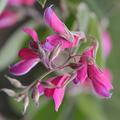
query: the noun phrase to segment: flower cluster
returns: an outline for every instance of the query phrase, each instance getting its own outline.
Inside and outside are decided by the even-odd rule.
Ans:
[[[0,15],[0,29],[1,29],[12,26],[12,25],[16,24],[16,22],[20,21],[23,17],[25,13],[23,11],[23,8],[21,7],[26,6],[32,6],[35,2],[35,0],[7,0],[7,5],[5,9]],[[22,10],[18,10],[21,9],[22,9]]]
[[[9,89],[1,89],[9,95],[16,98],[17,101],[23,101],[24,103],[24,111],[26,111],[27,105],[28,107],[29,101],[28,92],[32,91],[32,96],[31,96],[35,103],[38,104],[39,98],[42,94],[48,97],[52,97],[55,103],[55,109],[57,112],[63,100],[66,88],[69,83],[78,84],[85,86],[87,85],[90,89],[94,91],[94,93],[101,97],[108,98],[112,97],[111,96],[110,90],[113,88],[111,82],[109,72],[106,70],[101,71],[97,65],[96,62],[96,54],[98,45],[97,42],[93,42],[91,46],[88,47],[90,48],[85,49],[82,54],[77,54],[75,48],[79,47],[80,42],[86,39],[86,37],[84,33],[79,31],[74,32],[70,31],[67,27],[56,15],[51,6],[47,8],[46,9],[44,13],[44,19],[46,23],[55,33],[55,34],[49,36],[41,43],[37,34],[36,31],[31,28],[23,28],[23,31],[32,37],[32,41],[29,42],[29,46],[28,48],[24,48],[19,51],[19,57],[22,59],[17,64],[11,65],[9,69],[10,73],[15,74],[13,75],[19,76],[23,75],[27,73],[35,66],[40,62],[44,64],[48,71],[40,77],[40,79],[35,81],[31,84],[28,86],[24,86],[19,82],[13,78],[7,77],[11,84],[23,90],[19,93],[16,93],[13,91]],[[52,77],[45,81],[43,81],[44,78],[51,73],[58,71],[57,72],[61,71],[61,74],[59,74],[54,77]],[[66,56],[62,55],[66,52]],[[69,69],[70,70],[65,70],[65,68]]]

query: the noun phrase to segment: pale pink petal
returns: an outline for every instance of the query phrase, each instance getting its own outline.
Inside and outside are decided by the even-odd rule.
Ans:
[[[73,41],[73,37],[69,30],[68,29],[62,21],[57,17],[55,13],[52,9],[51,7],[53,6],[51,6],[47,8],[46,9],[44,13],[44,19],[47,24],[58,34],[62,37],[66,39],[67,39],[67,40],[72,42]]]
[[[82,84],[83,84],[87,77],[87,64],[83,64],[79,69],[78,71],[77,69],[77,75],[73,82],[76,84],[80,82]]]
[[[5,10],[2,14],[1,16],[0,14],[0,29],[6,28],[11,26],[15,24],[17,23],[15,22],[17,22],[21,19],[21,15],[19,13],[13,12],[9,10]]]
[[[33,38],[34,41],[36,42],[40,41],[39,40],[38,36],[36,32],[33,28],[26,27],[22,29],[24,30],[23,31]]]
[[[105,58],[108,57],[108,56],[110,53],[112,46],[112,41],[110,36],[108,32],[106,31],[102,33],[103,47],[104,56]]]
[[[11,73],[17,76],[23,75],[27,73],[37,64],[39,64],[37,63],[41,60],[38,58],[34,59],[22,60],[21,61],[11,66],[10,67],[9,69],[10,73]]]
[[[28,48],[24,48],[19,51],[19,56],[23,59],[28,59],[35,58],[39,58],[39,55],[37,54],[38,53],[33,50]]]

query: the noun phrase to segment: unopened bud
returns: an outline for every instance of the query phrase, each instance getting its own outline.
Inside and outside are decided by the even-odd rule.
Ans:
[[[12,97],[15,97],[17,95],[15,91],[14,91],[10,89],[4,88],[0,90],[4,92],[9,96]]]
[[[39,100],[40,94],[38,88],[34,87],[36,88],[33,88],[32,95],[32,97],[34,101],[37,106],[39,105]]]
[[[21,88],[25,88],[25,86],[24,86],[17,80],[6,75],[5,76],[14,87]]]
[[[26,95],[23,100],[24,106],[23,114],[25,114],[26,111],[29,104],[29,99],[28,95]]]

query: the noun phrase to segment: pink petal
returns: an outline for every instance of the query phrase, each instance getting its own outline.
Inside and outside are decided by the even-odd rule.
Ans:
[[[60,88],[56,88],[52,89],[46,88],[44,92],[46,96],[51,97],[52,96],[54,100],[55,104],[55,109],[57,112],[63,100],[65,89],[66,88],[61,86],[65,84],[64,83],[69,77],[69,75],[68,74],[64,74],[66,75],[54,77],[49,79],[49,81],[50,81],[55,85],[58,87],[62,87]]]
[[[54,12],[51,7],[53,6],[51,6],[47,8],[46,9],[44,13],[44,18],[46,23],[57,33],[64,33],[65,31],[65,26],[63,22],[62,24],[62,21],[58,18]]]
[[[21,60],[21,61],[11,66],[10,67],[9,69],[10,73],[11,73],[17,76],[23,75],[27,73],[37,64],[39,64],[37,63],[41,60],[37,58],[35,59]]]
[[[106,31],[102,33],[103,47],[104,56],[105,58],[108,57],[108,56],[110,53],[112,46],[112,42],[110,41],[112,41],[110,36],[108,32]]]
[[[38,42],[39,40],[38,36],[35,30],[31,28],[26,27],[22,29],[24,30],[23,31],[27,33],[28,35],[32,37],[35,42]]]
[[[111,97],[112,94],[108,91],[104,85],[104,84],[101,83],[101,82],[94,80],[93,79],[92,84],[94,89],[97,94],[98,95],[102,97],[112,98]]]
[[[45,88],[43,86],[40,82],[38,85],[38,89],[40,94],[44,93]]]
[[[82,84],[83,84],[87,77],[87,64],[83,64],[79,69],[77,72],[77,76],[74,80],[75,85],[76,84],[80,82]]]
[[[31,49],[28,48],[24,48],[19,51],[19,56],[23,59],[28,59],[35,58],[39,58],[39,55],[36,53],[38,52],[36,52]]]
[[[21,16],[19,13],[13,12],[9,10],[5,10],[2,14],[1,16],[0,14],[0,29],[6,28],[11,26],[15,24],[17,23],[15,22],[18,22],[20,20]]]
[[[97,44],[95,42],[94,44],[83,52],[83,55],[89,57],[95,57],[97,48]]]
[[[108,91],[109,90],[113,89],[113,87],[111,83],[112,81],[112,75],[109,69],[107,68],[103,70],[103,76],[104,78],[102,82],[104,82],[107,86]]]
[[[27,5],[30,6],[34,4],[35,2],[35,0],[22,0],[23,5]]]
[[[55,13],[52,9],[51,7],[53,6],[51,6],[47,8],[46,9],[44,13],[44,19],[47,24],[57,33],[62,37],[63,37],[68,40],[71,41],[73,41],[73,36],[72,35],[63,22],[57,17]]]
[[[58,77],[53,77],[48,79],[47,81],[50,81],[52,84],[57,85],[62,77],[63,76],[56,76]],[[45,95],[48,97],[54,96],[53,95],[55,89],[53,88],[49,89],[51,88],[46,88],[45,91]]]
[[[55,103],[55,109],[57,112],[62,102],[64,97],[65,87],[61,87],[63,88],[56,88],[53,94],[53,98]],[[62,77],[59,81],[57,85],[58,86],[64,85],[62,84],[65,82],[68,77],[68,75],[66,75],[62,76]]]
[[[57,112],[63,100],[64,96],[65,88],[58,88],[60,89],[55,89],[53,96],[53,97],[55,104],[55,109]]]
[[[21,5],[23,0],[8,0],[8,4],[14,6],[20,6]]]
[[[8,0],[9,4],[9,5],[16,6],[26,5],[30,6],[34,4],[35,2],[35,0]]]
[[[43,44],[43,48],[47,50],[48,51],[52,51],[56,45],[57,46],[59,44],[61,44],[61,49],[64,50],[66,48],[71,48],[77,45],[78,44],[78,40],[76,36],[75,37],[74,41],[72,43],[63,38],[58,35],[55,34],[55,35],[48,36]]]
[[[113,87],[112,86],[111,82],[109,81],[108,80],[107,76],[104,76],[106,75],[95,66],[97,65],[88,65],[88,76],[92,83],[95,90],[98,95],[105,97],[110,97],[111,96],[110,91]]]

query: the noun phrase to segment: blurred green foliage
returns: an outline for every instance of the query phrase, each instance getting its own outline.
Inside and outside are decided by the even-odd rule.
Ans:
[[[64,100],[62,105],[58,113],[57,114],[54,110],[54,105],[53,100],[50,100],[44,101],[44,98],[40,98],[40,107],[38,108],[34,108],[36,107],[32,104],[31,104],[27,113],[27,115],[25,115],[25,119],[28,120],[28,119],[33,120],[40,120],[38,119],[45,120],[49,119],[52,120],[86,120],[119,120],[120,118],[119,112],[120,110],[120,106],[119,102],[120,100],[119,73],[120,69],[119,65],[120,57],[119,52],[120,42],[119,37],[120,39],[120,35],[119,33],[120,29],[119,24],[120,26],[120,6],[119,8],[120,1],[118,0],[111,1],[107,0],[81,0],[82,3],[83,1],[86,5],[86,9],[85,7],[83,8],[79,6],[80,0],[64,0],[66,1],[61,0],[61,4],[65,2],[64,7],[68,8],[68,9],[71,13],[70,12],[66,18],[65,16],[65,22],[67,26],[71,29],[74,28],[74,24],[76,24],[77,28],[76,29],[83,31],[88,34],[93,35],[98,39],[99,44],[99,48],[97,56],[97,62],[100,67],[101,67],[105,66],[105,62],[103,58],[103,54],[101,42],[101,32],[99,28],[99,23],[102,18],[107,18],[109,21],[109,27],[108,29],[111,35],[113,42],[112,40],[113,45],[111,54],[107,60],[107,65],[111,70],[113,74],[113,81],[114,85],[113,96],[110,100],[100,100],[97,98],[88,94],[79,94],[78,96],[72,97],[68,95]],[[0,70],[2,73],[4,69],[8,69],[6,67],[15,61],[17,57],[17,53],[22,46],[23,44],[23,47],[25,43],[28,38],[25,34],[21,32],[21,28],[14,32],[14,33],[10,38],[0,50]],[[45,27],[42,27],[40,30],[37,25],[37,30],[42,41],[45,37],[51,33],[51,31]],[[15,100],[11,102],[11,99],[7,98],[10,100],[11,105],[14,109],[18,108],[17,111],[19,114],[21,111],[21,104],[14,104]],[[32,76],[37,75],[38,78],[41,73],[34,74],[34,72],[31,76],[30,75],[24,77],[35,78]],[[87,47],[87,44],[82,43],[81,46],[80,51]],[[36,24],[32,21],[32,23],[27,24],[32,27]],[[0,8],[0,12],[4,9],[5,3],[2,8],[1,6]],[[39,2],[43,1],[42,5],[44,6],[44,2],[46,2],[46,0],[42,0]],[[63,15],[64,17],[64,13],[60,13]],[[52,3],[56,2],[58,1],[57,0]],[[39,27],[40,27],[44,25],[40,25]],[[70,11],[75,11],[73,12]]]

